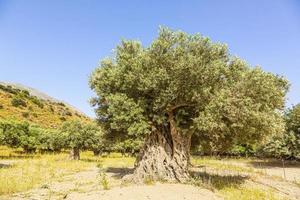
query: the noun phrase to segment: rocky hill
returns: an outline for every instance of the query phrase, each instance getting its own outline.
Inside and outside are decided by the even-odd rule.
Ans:
[[[64,121],[73,120],[82,120],[87,121],[92,120],[77,109],[70,105],[64,102],[58,100],[48,95],[33,88],[29,87],[19,84],[3,82],[0,82],[0,119],[9,119],[27,121],[31,122],[43,127],[50,127],[54,128],[60,126]]]

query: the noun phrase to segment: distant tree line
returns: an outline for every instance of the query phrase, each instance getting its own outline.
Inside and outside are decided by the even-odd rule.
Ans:
[[[80,159],[80,151],[87,150],[93,151],[95,155],[101,155],[104,153],[108,154],[112,152],[119,152],[123,155],[132,155],[138,152],[140,143],[139,140],[127,139],[115,143],[111,143],[101,127],[95,123],[86,123],[78,121],[69,121],[62,124],[62,126],[57,129],[47,129],[34,125],[30,124],[27,122],[22,122],[10,120],[0,120],[0,145],[5,145],[14,148],[22,148],[25,153],[33,153],[38,152],[42,153],[51,152],[57,153],[63,150],[70,150],[70,159]]]
[[[73,159],[80,159],[79,151],[86,150],[93,151],[95,155],[99,155],[108,154],[112,152],[119,152],[123,155],[135,156],[138,153],[142,145],[142,138],[132,137],[113,139],[110,137],[115,137],[112,132],[109,134],[96,123],[85,123],[78,121],[65,122],[59,129],[48,129],[42,128],[36,125],[29,124],[28,122],[21,122],[10,120],[0,120],[0,144],[15,148],[21,147],[25,153],[30,153],[39,152],[43,153],[48,152],[59,152],[63,150],[70,150],[70,157]],[[255,144],[237,143],[231,148],[226,151],[222,152],[214,150],[207,141],[203,141],[199,142],[192,139],[192,153],[197,154],[201,151],[201,155],[253,156],[260,157],[265,157],[291,159],[300,159],[300,103],[285,112],[283,116],[286,126],[284,134],[270,136],[266,140]]]

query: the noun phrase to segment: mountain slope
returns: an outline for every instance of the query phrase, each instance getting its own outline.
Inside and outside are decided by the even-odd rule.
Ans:
[[[65,103],[51,97],[46,94],[32,88],[24,86],[20,84],[8,83],[0,82],[0,119],[9,119],[27,121],[38,125],[44,127],[49,127],[54,128],[60,126],[64,121],[73,120],[80,120],[87,121],[92,120],[84,115],[84,114],[68,104]]]

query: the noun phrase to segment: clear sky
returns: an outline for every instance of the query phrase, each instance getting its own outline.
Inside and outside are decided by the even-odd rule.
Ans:
[[[38,89],[54,97],[66,101],[91,116],[95,116],[87,100],[94,95],[88,87],[88,76],[102,58],[111,55],[112,49],[123,39],[137,39],[146,45],[156,37],[159,25],[167,26],[173,29],[178,29],[191,33],[199,32],[215,41],[227,43],[231,53],[244,59],[252,65],[259,65],[264,69],[284,76],[289,79],[292,85],[288,98],[287,106],[300,102],[300,1],[294,0],[260,0],[242,1],[200,0],[196,1],[156,0],[151,1],[143,0],[114,1],[86,0],[0,0],[0,80],[21,83]]]

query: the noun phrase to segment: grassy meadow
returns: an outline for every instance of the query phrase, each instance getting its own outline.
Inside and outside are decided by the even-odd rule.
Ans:
[[[86,151],[81,153],[81,161],[73,161],[68,159],[68,152],[63,152],[56,154],[26,154],[22,153],[21,149],[12,149],[1,145],[0,150],[0,199],[10,197],[18,193],[28,191],[35,188],[40,188],[47,187],[55,182],[63,182],[66,176],[87,171],[93,168],[99,168],[98,173],[95,177],[95,179],[85,183],[80,180],[72,179],[73,182],[77,182],[76,188],[69,191],[79,191],[78,184],[87,185],[94,181],[99,186],[99,190],[103,189],[108,190],[115,184],[111,184],[117,179],[121,178],[117,176],[109,176],[109,169],[131,169],[134,164],[135,158],[131,157],[123,157],[117,153],[112,153],[108,156],[102,157],[94,156],[92,152]],[[194,166],[190,168],[194,178],[189,184],[201,188],[209,189],[222,198],[243,200],[252,199],[289,199],[285,195],[281,195],[276,189],[262,185],[255,180],[266,176],[265,170],[253,167],[249,163],[257,161],[253,159],[222,159],[211,157],[193,157],[192,162]],[[275,177],[268,176],[269,180],[278,180],[282,177]],[[145,185],[155,185],[155,183],[145,181]]]

